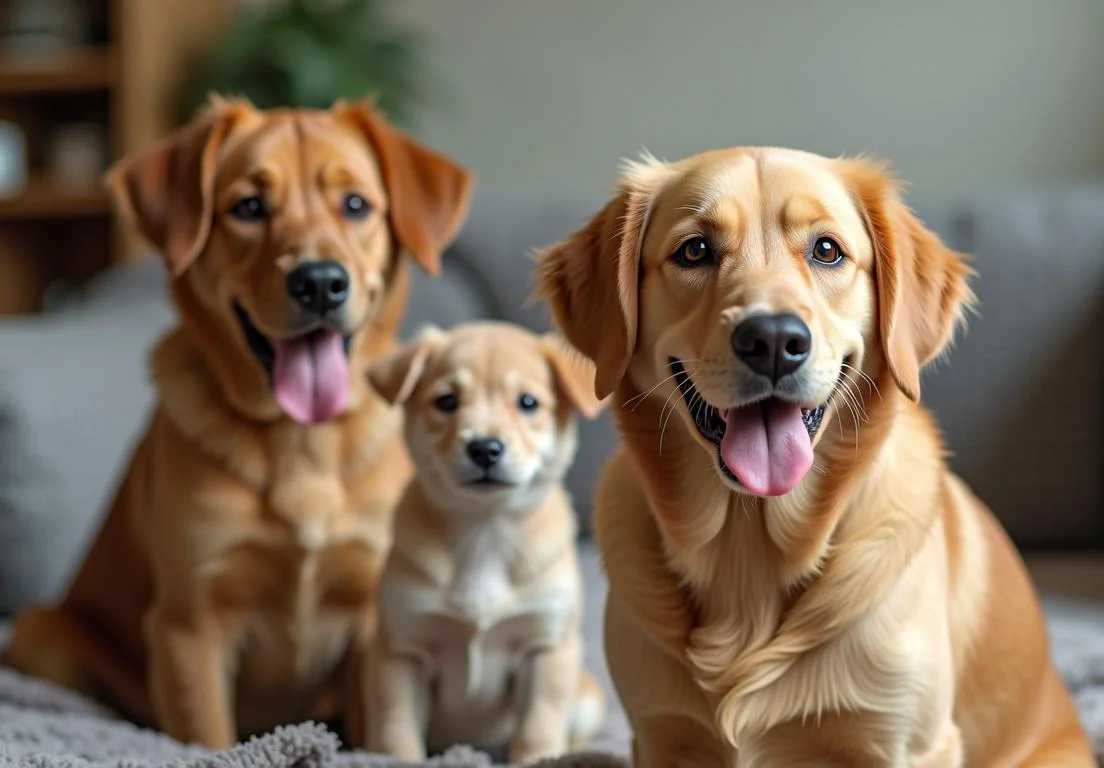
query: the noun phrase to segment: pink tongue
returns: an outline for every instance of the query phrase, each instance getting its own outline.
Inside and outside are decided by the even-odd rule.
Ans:
[[[308,424],[327,420],[341,413],[345,407],[348,394],[348,367],[341,334],[326,330],[319,330],[294,339],[273,340],[275,354],[274,375],[274,393],[277,402],[287,415],[299,423]]]
[[[726,431],[721,444],[720,455],[726,466],[750,492],[762,496],[776,496],[788,493],[800,482],[812,465],[813,455],[810,437],[802,419],[800,406],[774,399],[749,406],[730,409],[726,417]]]

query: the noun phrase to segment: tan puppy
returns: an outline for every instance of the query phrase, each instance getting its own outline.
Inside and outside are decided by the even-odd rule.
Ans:
[[[617,196],[582,230],[543,253],[538,282],[568,340],[597,363],[596,394],[612,393],[624,444],[605,470],[596,505],[596,531],[610,580],[605,639],[611,670],[635,731],[634,762],[640,766],[1095,766],[1071,700],[1050,661],[1045,627],[1026,570],[993,516],[947,468],[938,429],[919,401],[921,369],[944,350],[971,299],[966,265],[908,211],[883,168],[863,160],[835,160],[778,148],[737,148],[666,163],[649,159],[626,167]]]
[[[455,743],[465,743],[496,752],[508,750],[512,763],[557,755],[593,736],[601,723],[604,705],[599,687],[582,669],[581,615],[583,598],[575,548],[575,516],[562,482],[576,451],[575,410],[593,418],[600,406],[591,394],[594,368],[549,337],[541,338],[513,325],[487,322],[462,325],[447,333],[431,328],[402,351],[372,367],[369,378],[389,401],[405,404],[405,434],[417,471],[397,510],[394,546],[380,585],[381,625],[371,662],[369,748],[415,761]]]
[[[362,372],[367,363],[391,349],[410,283],[405,251],[430,273],[438,271],[440,253],[461,226],[469,196],[470,176],[456,164],[412,142],[365,106],[336,105],[331,111],[257,111],[247,104],[216,100],[208,112],[146,152],[125,160],[109,174],[110,190],[166,259],[180,325],[153,350],[152,366],[159,402],[101,531],[60,605],[20,615],[4,658],[13,666],[99,698],[142,722],[156,724],[180,739],[218,748],[278,724],[360,711],[359,692],[341,662],[358,663],[374,632],[377,581],[389,544],[392,510],[411,472],[401,437],[401,414],[366,387]]]

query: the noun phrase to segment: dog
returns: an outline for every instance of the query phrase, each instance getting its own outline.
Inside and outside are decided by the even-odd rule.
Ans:
[[[371,367],[368,377],[385,399],[405,407],[405,437],[417,470],[396,511],[394,542],[380,585],[380,627],[369,663],[369,749],[418,761],[455,743],[469,743],[522,764],[559,754],[590,739],[600,727],[604,709],[601,688],[582,668],[582,586],[575,547],[576,527],[571,501],[561,484],[576,450],[575,413],[594,418],[601,406],[592,395],[594,368],[551,336],[540,337],[507,323],[475,322],[445,332],[431,326],[405,348]]]
[[[402,134],[367,104],[336,103],[330,110],[257,110],[245,101],[217,98],[189,124],[110,170],[106,184],[123,210],[165,258],[179,324],[154,348],[151,364],[158,403],[104,522],[68,591],[57,605],[30,609],[18,617],[5,657],[8,664],[106,702],[140,723],[156,725],[175,738],[213,748],[230,747],[238,738],[306,718],[329,719],[365,709],[346,667],[359,665],[374,633],[378,581],[389,544],[392,512],[412,469],[402,442],[400,411],[376,396],[363,379],[368,363],[393,351],[411,277],[404,253],[431,275],[465,218],[473,179],[463,167]]]
[[[648,157],[626,163],[614,196],[582,229],[541,251],[535,284],[569,342],[596,363],[595,395],[611,395],[622,444],[604,469],[596,501],[596,536],[611,585],[605,613],[605,646],[611,672],[634,729],[633,754],[636,766],[1095,766],[1072,702],[1051,661],[1043,618],[1026,569],[993,515],[948,468],[934,417],[920,405],[921,371],[945,350],[974,302],[967,257],[948,248],[905,206],[889,167],[868,158],[826,158],[795,150],[751,147],[718,150],[667,163]]]

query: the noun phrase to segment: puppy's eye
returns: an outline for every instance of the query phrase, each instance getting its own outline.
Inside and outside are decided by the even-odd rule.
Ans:
[[[236,202],[229,210],[230,215],[242,221],[251,222],[264,220],[268,214],[267,208],[262,197],[257,195],[251,195],[243,198]]]
[[[838,243],[830,237],[822,237],[817,239],[813,247],[812,254],[812,259],[819,264],[825,266],[835,266],[841,263],[844,257],[844,253]]]
[[[535,412],[539,407],[539,402],[535,397],[527,393],[523,393],[518,399],[518,407],[525,412]]]
[[[459,405],[458,397],[454,394],[450,393],[446,393],[436,398],[433,404],[438,411],[445,413],[450,413],[456,411]]]
[[[692,268],[711,265],[716,263],[716,257],[707,241],[702,237],[695,237],[682,244],[673,256],[675,263],[684,268]]]
[[[370,211],[370,206],[363,196],[355,193],[351,193],[345,196],[342,205],[342,214],[346,219],[353,220],[361,220],[367,217]]]

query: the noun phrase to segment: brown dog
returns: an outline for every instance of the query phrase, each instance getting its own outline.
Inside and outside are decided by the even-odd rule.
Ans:
[[[245,103],[216,100],[207,112],[154,147],[122,162],[109,175],[109,188],[148,239],[160,249],[173,276],[170,289],[182,323],[155,348],[151,367],[160,402],[93,547],[59,606],[28,611],[18,618],[6,657],[9,664],[109,702],[140,722],[155,723],[179,739],[217,748],[284,722],[362,711],[358,690],[344,691],[343,660],[357,665],[374,632],[377,581],[389,545],[391,512],[411,472],[401,437],[401,414],[367,388],[362,372],[369,362],[391,349],[410,284],[404,251],[431,275],[466,214],[471,178],[462,168],[402,135],[367,107],[338,104],[328,111],[257,111]]]
[[[575,514],[562,483],[576,450],[576,410],[592,419],[601,405],[592,397],[593,366],[552,337],[541,337],[506,323],[480,322],[460,325],[446,332],[430,328],[405,348],[371,367],[368,377],[388,400],[405,405],[405,436],[418,470],[397,508],[394,542],[380,585],[380,627],[369,663],[369,749],[416,761],[456,743],[470,744],[522,763],[559,755],[591,738],[600,726],[604,712],[601,688],[582,668],[582,582],[577,561]]]
[[[666,164],[649,159],[626,168],[618,195],[581,231],[543,253],[538,282],[568,340],[597,363],[596,394],[612,393],[624,445],[606,468],[595,508],[597,535],[611,583],[605,630],[610,668],[635,730],[634,761],[641,766],[1095,766],[1074,707],[1049,658],[1046,630],[1026,570],[991,513],[948,471],[938,429],[919,401],[921,369],[945,348],[971,299],[968,268],[908,211],[883,168],[862,160],[835,160],[783,149],[737,148]]]

